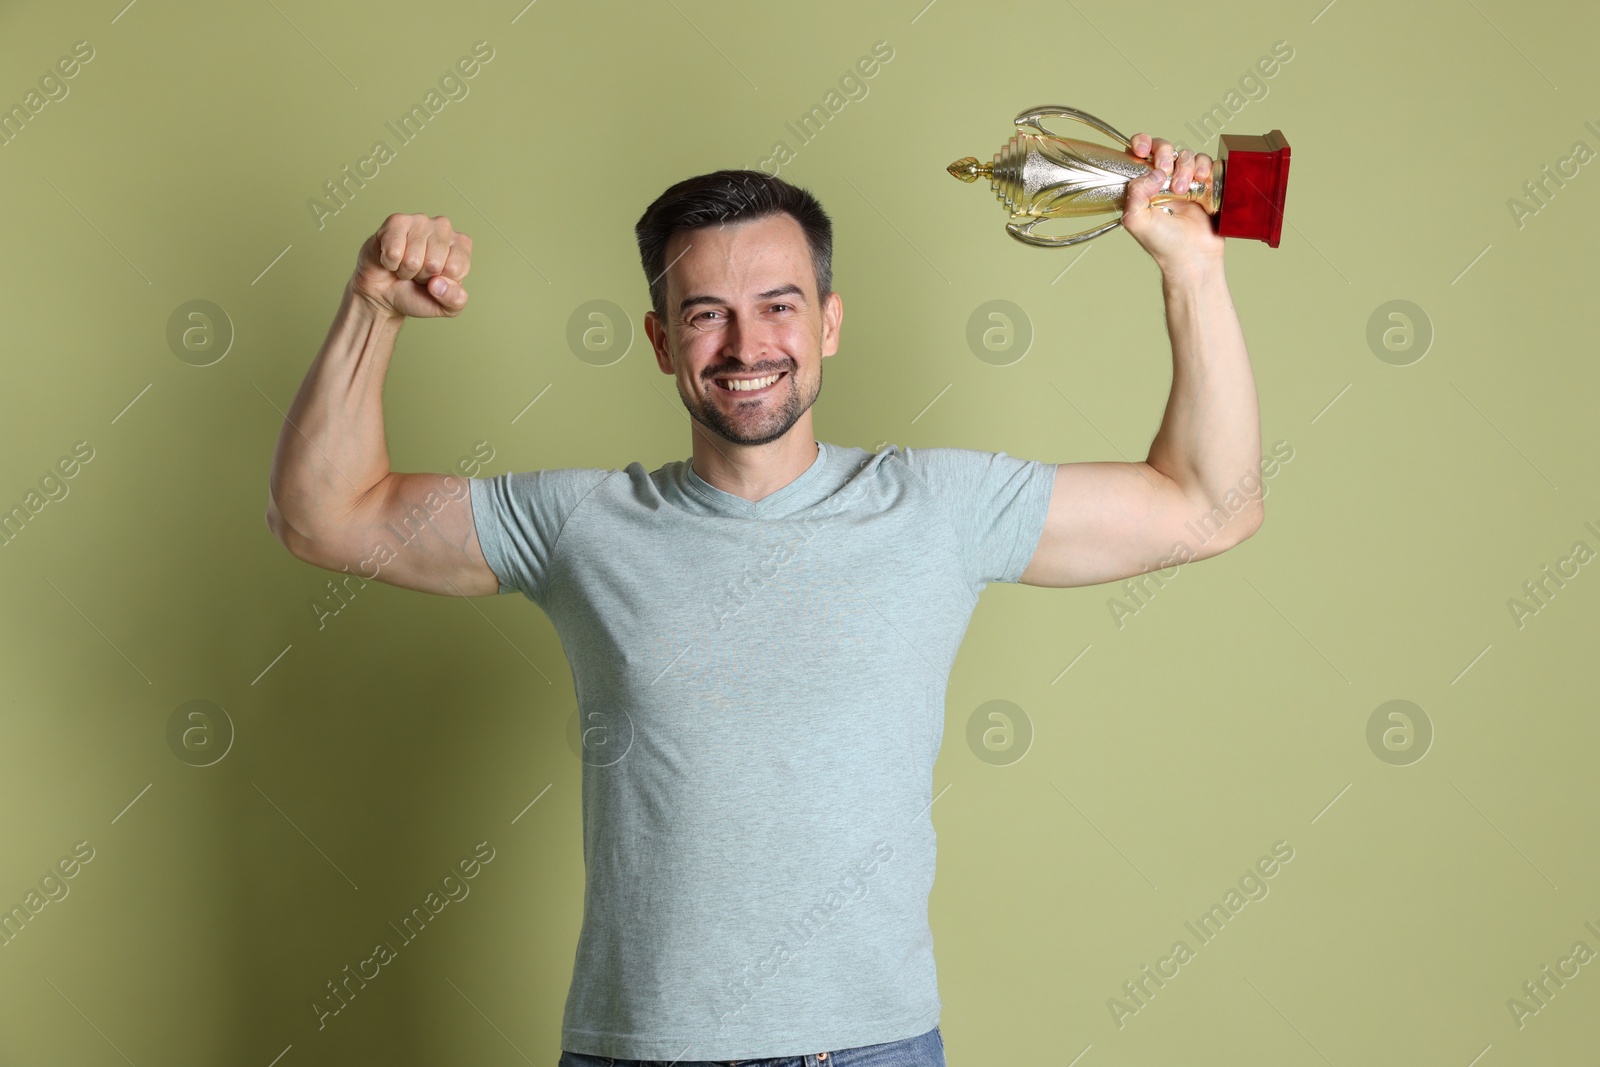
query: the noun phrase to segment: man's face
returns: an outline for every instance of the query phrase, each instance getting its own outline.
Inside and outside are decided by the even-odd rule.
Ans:
[[[821,390],[821,359],[836,353],[843,300],[835,292],[819,304],[813,267],[803,230],[791,216],[783,214],[680,232],[668,242],[666,318],[647,312],[646,328],[663,372],[674,374],[678,390],[692,418],[719,437],[738,445],[761,445],[782,437],[808,411]],[[736,391],[727,384],[735,380],[763,382],[776,375],[777,380],[760,388]]]

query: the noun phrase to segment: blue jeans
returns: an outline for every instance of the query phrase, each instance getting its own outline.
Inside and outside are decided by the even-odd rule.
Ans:
[[[743,1067],[946,1067],[942,1034],[937,1027],[921,1035],[897,1041],[793,1057],[778,1057],[729,1061],[679,1060],[671,1067],[723,1067],[728,1064]],[[667,1067],[671,1061],[627,1060],[562,1051],[557,1067]]]

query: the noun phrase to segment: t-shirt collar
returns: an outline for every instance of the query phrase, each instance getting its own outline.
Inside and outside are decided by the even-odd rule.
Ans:
[[[828,461],[828,446],[817,440],[818,453],[812,464],[791,482],[757,501],[752,501],[720,489],[707,482],[694,470],[691,457],[683,462],[684,482],[687,488],[719,512],[748,517],[762,517],[772,513],[786,510],[785,505],[794,500],[818,479]]]

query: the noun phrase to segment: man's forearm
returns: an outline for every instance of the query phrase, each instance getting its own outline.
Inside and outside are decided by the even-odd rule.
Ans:
[[[404,317],[381,314],[347,286],[329,333],[294,398],[277,442],[270,473],[268,520],[279,537],[315,538],[320,530],[329,529],[390,473],[382,410],[383,385],[393,347]]]
[[[1258,398],[1244,340],[1219,257],[1202,267],[1162,274],[1167,324],[1173,352],[1173,382],[1162,424],[1152,443],[1146,462],[1175,482],[1186,495],[1209,511],[1247,475],[1260,476],[1261,438]]]

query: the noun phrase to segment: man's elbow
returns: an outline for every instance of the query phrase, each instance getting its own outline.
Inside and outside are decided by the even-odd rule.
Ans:
[[[267,527],[277,541],[292,555],[301,560],[309,562],[306,557],[308,541],[298,530],[286,521],[274,504],[269,503],[264,516]]]
[[[1208,555],[1222,554],[1238,546],[1255,534],[1260,528],[1264,520],[1264,509],[1258,502],[1250,508],[1234,514],[1207,543]]]
[[[1253,536],[1261,527],[1264,522],[1265,509],[1263,504],[1258,501],[1252,508],[1240,515],[1242,522],[1237,544]]]
[[[279,511],[275,502],[270,498],[264,514],[264,520],[267,527],[274,537],[287,548],[289,537],[293,531]]]

